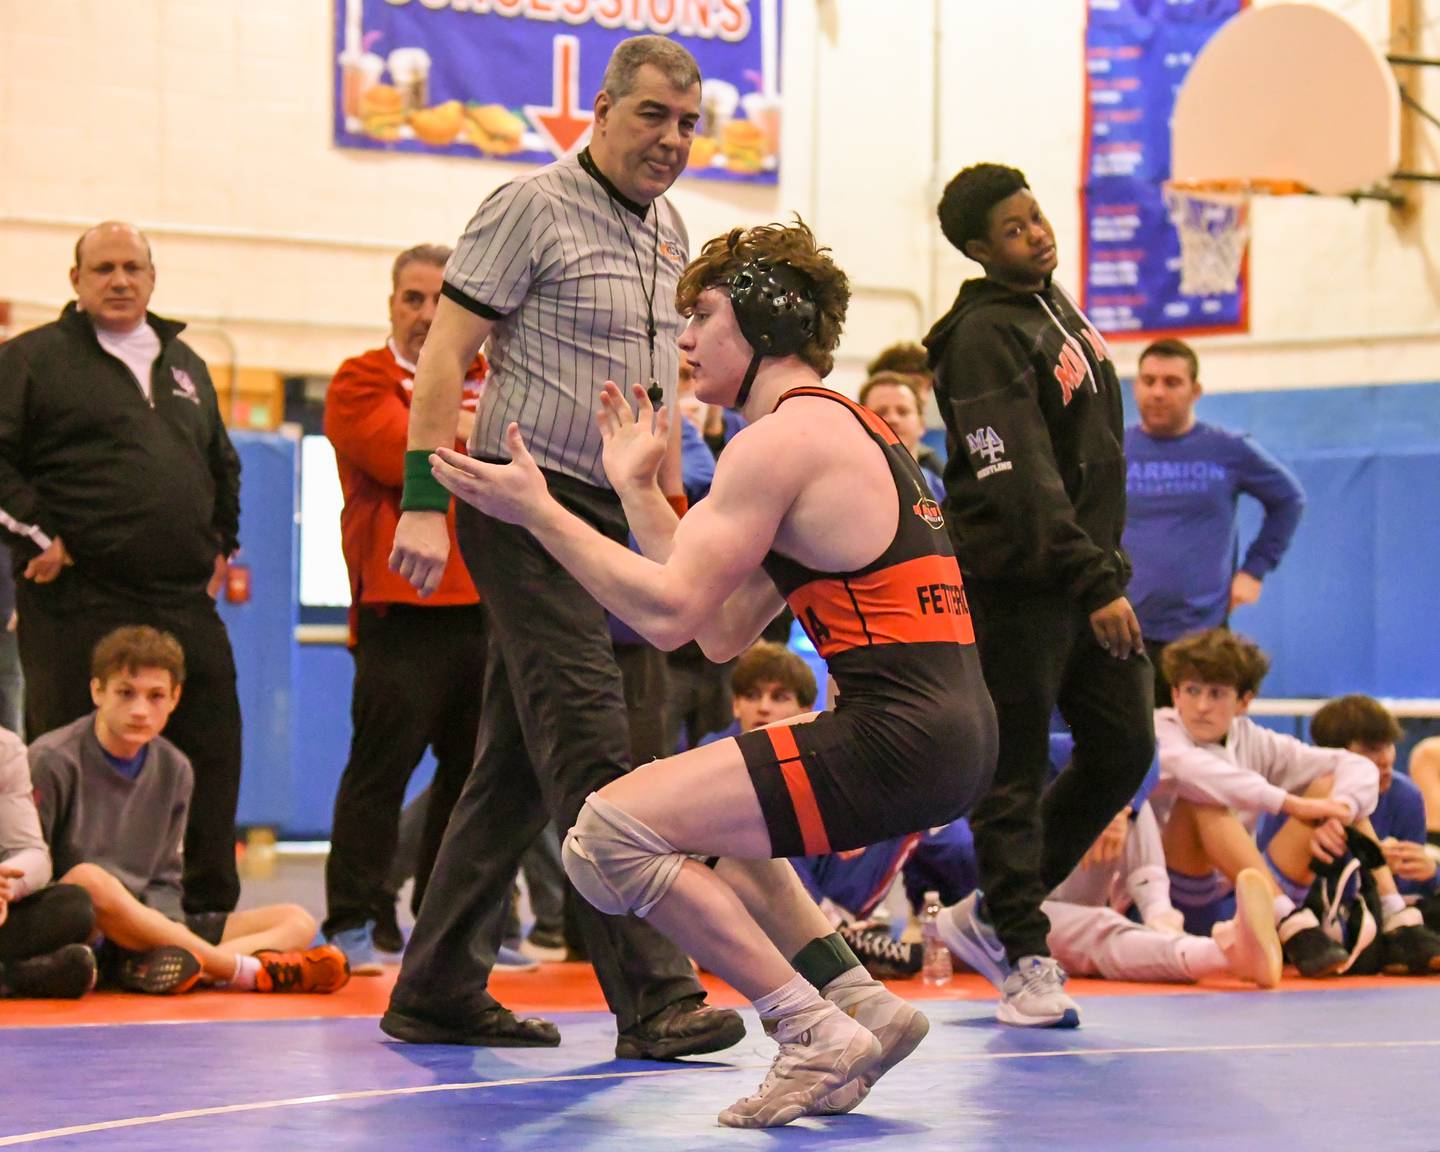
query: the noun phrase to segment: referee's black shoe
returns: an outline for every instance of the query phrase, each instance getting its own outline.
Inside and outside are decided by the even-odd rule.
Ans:
[[[484,1047],[556,1047],[560,1042],[560,1033],[554,1023],[535,1017],[518,1017],[508,1009],[496,1004],[477,1013],[463,1017],[450,1016],[442,1022],[412,1010],[397,1007],[392,1004],[381,1018],[379,1027],[390,1037],[410,1044],[439,1044]]]
[[[745,1024],[737,1012],[706,1005],[702,996],[693,996],[676,1001],[617,1035],[615,1054],[618,1059],[666,1061],[724,1050],[739,1042],[745,1036]]]

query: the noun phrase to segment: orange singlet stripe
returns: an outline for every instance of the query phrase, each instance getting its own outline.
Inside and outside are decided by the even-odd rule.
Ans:
[[[803,764],[793,732],[788,725],[766,729],[779,762],[779,767],[796,815],[806,855],[821,855],[831,853],[830,844],[810,781]]]
[[[863,576],[819,579],[792,592],[787,599],[793,612],[804,622],[820,655],[827,658],[852,648],[894,643],[950,642],[965,645],[974,643],[973,624],[958,567],[953,557],[935,555],[915,558]]]

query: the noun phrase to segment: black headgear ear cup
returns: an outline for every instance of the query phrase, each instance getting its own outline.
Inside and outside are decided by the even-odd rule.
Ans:
[[[795,354],[814,338],[818,311],[813,298],[813,286],[808,277],[788,264],[774,264],[764,260],[754,260],[743,265],[730,279],[729,292],[739,328],[752,349],[763,356],[783,356]]]

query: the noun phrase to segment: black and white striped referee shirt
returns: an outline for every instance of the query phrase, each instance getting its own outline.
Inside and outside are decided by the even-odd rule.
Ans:
[[[484,201],[462,235],[445,270],[444,295],[496,323],[487,355],[492,369],[468,447],[473,456],[495,460],[509,458],[503,447],[504,428],[517,420],[532,454],[541,466],[607,488],[595,415],[601,387],[608,378],[627,390],[635,381],[648,385],[652,371],[672,409],[679,364],[678,338],[686,322],[675,309],[675,289],[688,257],[688,237],[677,211],[661,196],[640,215],[572,155],[501,186]],[[646,295],[654,268],[653,312],[656,330],[653,370],[648,349]],[[659,264],[653,262],[659,218]]]

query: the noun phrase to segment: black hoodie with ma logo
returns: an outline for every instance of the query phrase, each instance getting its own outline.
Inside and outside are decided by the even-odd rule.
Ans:
[[[1061,591],[1088,613],[1122,596],[1131,568],[1121,548],[1126,499],[1121,388],[1104,340],[1065,291],[1052,281],[1040,292],[1019,292],[988,279],[967,280],[950,310],[924,339],[935,374],[935,392],[948,432],[949,458],[945,471],[946,516],[966,582]]]

